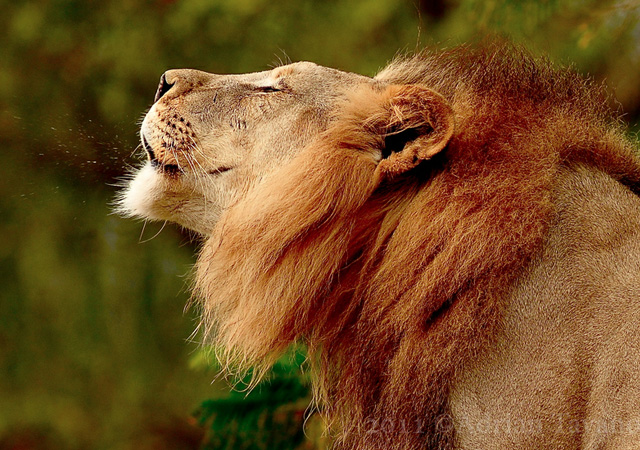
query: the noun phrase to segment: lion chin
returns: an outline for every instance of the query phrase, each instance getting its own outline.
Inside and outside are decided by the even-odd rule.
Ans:
[[[598,86],[509,45],[495,44],[480,48],[465,47],[395,60],[373,79],[300,62],[259,73],[224,76],[189,70],[169,71],[162,77],[155,103],[143,122],[142,137],[149,159],[124,192],[120,208],[129,215],[177,222],[206,236],[198,261],[194,294],[202,311],[201,330],[206,342],[220,349],[220,357],[229,370],[255,369],[262,374],[288,346],[297,341],[307,345],[316,400],[339,449],[632,449],[640,439],[640,160]]]

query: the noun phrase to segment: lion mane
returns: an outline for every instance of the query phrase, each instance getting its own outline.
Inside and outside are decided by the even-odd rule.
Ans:
[[[608,112],[605,90],[571,72],[507,46],[491,46],[482,49],[467,47],[397,59],[376,76],[379,85],[355,91],[336,113],[329,129],[227,211],[202,249],[197,265],[196,297],[202,309],[202,330],[230,368],[256,367],[261,375],[288,346],[297,341],[308,345],[315,397],[341,449],[391,449],[448,448],[455,440],[453,428],[446,425],[448,393],[459,369],[485,349],[502,317],[502,299],[540,250],[554,211],[552,189],[560,172],[568,166],[587,165],[603,171],[635,190],[640,177],[640,165],[616,118]],[[388,423],[386,433],[369,433],[369,429]]]

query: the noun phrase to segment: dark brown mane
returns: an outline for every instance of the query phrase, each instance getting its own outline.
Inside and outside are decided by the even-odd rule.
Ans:
[[[543,106],[568,106],[595,119],[610,119],[614,116],[607,102],[609,97],[604,86],[599,86],[581,76],[569,68],[556,68],[548,59],[533,57],[524,50],[507,44],[495,43],[482,48],[463,46],[439,52],[424,52],[411,57],[399,58],[391,63],[375,77],[396,84],[420,84],[428,86],[451,99],[463,89],[475,97],[500,99],[500,103],[514,105],[524,102]]]
[[[391,83],[425,85],[438,92],[451,102],[458,115],[467,116],[464,123],[470,128],[466,130],[458,127],[458,134],[476,135],[477,146],[490,144],[496,135],[525,139],[535,131],[530,127],[539,127],[545,132],[545,140],[552,143],[563,161],[581,162],[601,168],[636,191],[640,173],[636,160],[636,151],[625,141],[620,114],[610,107],[615,103],[605,87],[583,77],[569,68],[559,68],[546,58],[531,56],[526,50],[507,44],[498,42],[483,46],[462,46],[439,52],[427,52],[394,61],[379,73],[375,78]],[[610,139],[613,149],[592,148],[596,145],[609,144]],[[599,141],[605,136],[604,143]]]
[[[397,449],[444,448],[455,438],[446,418],[448,391],[459,367],[483,350],[501,318],[501,298],[539,250],[554,209],[550,192],[561,167],[572,164],[591,165],[634,187],[640,180],[640,167],[632,148],[604,106],[602,90],[567,70],[556,70],[548,63],[506,46],[491,46],[485,49],[464,48],[437,53],[427,53],[394,62],[376,77],[385,84],[419,84],[440,93],[448,100],[455,115],[456,130],[445,151],[409,172],[390,179],[380,176],[374,155],[380,151],[381,137],[363,125],[388,99],[384,91],[368,90],[355,94],[323,135],[226,213],[203,250],[198,263],[197,290],[203,309],[203,330],[232,367],[268,367],[289,344],[299,339],[308,345],[314,370],[317,399],[336,433],[340,449]]]

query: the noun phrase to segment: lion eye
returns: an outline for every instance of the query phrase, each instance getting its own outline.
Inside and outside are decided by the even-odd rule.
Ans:
[[[282,90],[274,86],[260,86],[256,89],[260,92],[269,93],[274,92],[278,92]]]

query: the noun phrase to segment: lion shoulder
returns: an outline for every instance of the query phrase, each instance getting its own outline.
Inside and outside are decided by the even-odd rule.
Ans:
[[[640,353],[629,350],[640,348],[640,309],[636,306],[640,293],[640,199],[627,188],[603,172],[582,166],[563,171],[553,191],[556,206],[554,218],[546,236],[542,253],[531,264],[506,298],[503,319],[493,342],[488,344],[479,357],[464,367],[451,393],[451,412],[456,422],[464,425],[457,428],[457,437],[462,446],[474,447],[486,442],[486,429],[490,425],[494,444],[509,447],[521,433],[541,433],[551,426],[557,431],[546,436],[559,448],[571,448],[575,434],[561,432],[582,423],[598,423],[602,426],[609,426],[634,412],[639,398],[637,368],[640,363]],[[601,406],[584,415],[584,405],[587,398]],[[617,391],[616,401],[611,403],[612,381]],[[541,392],[555,394],[540,396]],[[588,433],[598,433],[595,428]]]

